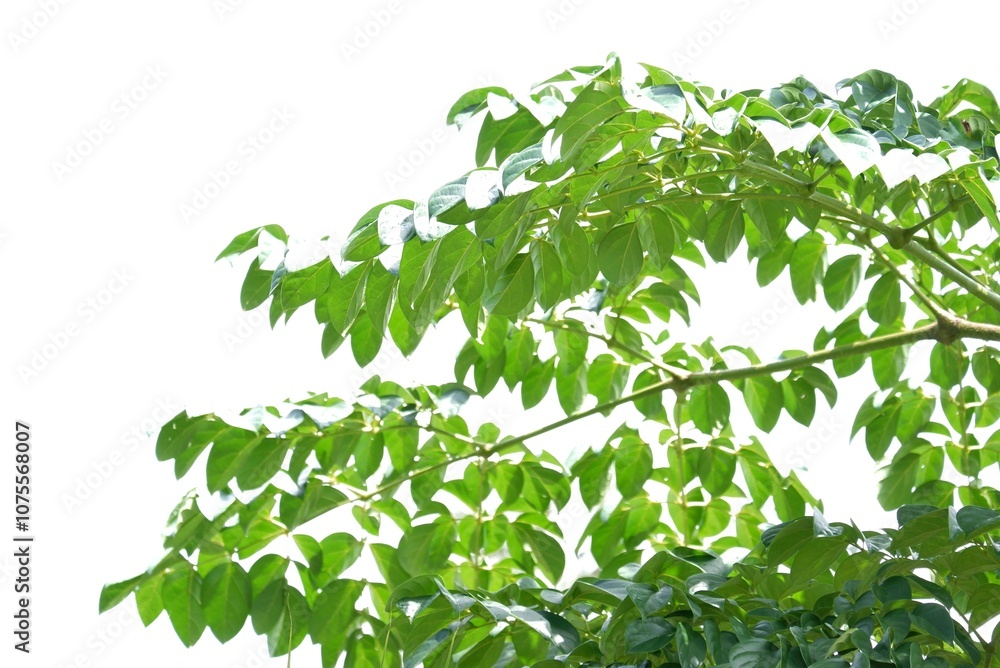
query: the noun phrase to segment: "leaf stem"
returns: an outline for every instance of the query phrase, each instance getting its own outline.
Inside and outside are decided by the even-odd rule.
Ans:
[[[958,270],[948,262],[926,248],[915,237],[909,239],[905,229],[892,226],[867,213],[855,206],[819,192],[809,192],[808,184],[774,168],[751,160],[746,160],[742,164],[750,172],[768,176],[776,180],[798,188],[805,198],[826,209],[837,213],[885,236],[893,247],[899,249],[944,275],[974,295],[1000,312],[1000,295],[982,283],[962,271]]]
[[[687,481],[683,439],[681,433],[681,417],[683,406],[686,396],[686,392],[677,392],[673,411],[675,435],[674,448],[678,462],[680,478],[680,489],[678,496],[683,519],[679,528],[682,540],[682,545],[687,545],[689,541],[688,510],[688,503],[686,491]]]

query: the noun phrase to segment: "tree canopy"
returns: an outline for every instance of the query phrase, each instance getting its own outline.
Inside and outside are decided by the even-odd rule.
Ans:
[[[225,643],[249,622],[277,657],[308,640],[322,647],[322,666],[639,666],[999,666],[1000,498],[996,485],[1000,448],[1000,314],[997,132],[1000,106],[986,87],[964,78],[928,104],[916,101],[907,84],[873,69],[824,92],[802,77],[770,89],[720,92],[649,65],[626,67],[613,54],[604,65],[571,68],[516,95],[498,86],[469,91],[450,108],[449,124],[478,126],[475,168],[418,201],[402,199],[380,204],[361,216],[338,256],[302,268],[285,266],[286,231],[274,224],[239,234],[218,258],[250,257],[239,301],[245,311],[268,304],[272,326],[307,308],[323,327],[320,348],[325,357],[347,343],[361,367],[391,344],[409,356],[443,318],[461,319],[469,338],[454,353],[454,378],[410,388],[373,375],[348,399],[322,394],[244,412],[239,421],[182,412],[162,428],[155,455],[200,484],[169,516],[164,558],[137,576],[102,589],[102,612],[133,596],[145,625],[165,613],[183,644],[192,645],[208,631]],[[871,388],[850,429],[883,472],[875,504],[896,512],[896,526],[863,530],[848,518],[824,518],[822,502],[769,455],[768,435],[783,419],[812,426],[819,402],[835,405],[841,378],[867,373]],[[726,332],[705,341],[683,341],[677,333],[701,315],[699,287],[712,280],[711,266],[745,256],[759,286],[787,280],[798,304],[825,301],[828,316],[810,340],[765,361]],[[503,424],[468,424],[461,411],[470,396],[494,397],[506,387],[530,410],[554,392],[561,413],[530,433],[505,433]],[[545,445],[562,427],[595,414],[618,422],[610,438],[580,444],[569,458],[555,457]],[[586,524],[569,539],[558,513],[575,501],[588,511]],[[747,413],[754,427],[735,433],[730,417]],[[581,558],[593,571],[576,575]]]

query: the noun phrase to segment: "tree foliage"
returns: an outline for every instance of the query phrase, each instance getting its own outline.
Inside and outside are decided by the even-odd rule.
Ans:
[[[398,200],[376,206],[359,219],[339,256],[302,268],[285,267],[283,228],[269,225],[237,236],[219,257],[252,256],[240,298],[247,311],[269,303],[271,325],[309,307],[322,327],[323,356],[346,344],[363,367],[387,344],[409,356],[442,318],[460,318],[469,334],[443,384],[406,387],[374,375],[349,400],[323,395],[244,412],[240,420],[180,413],[160,431],[155,454],[181,478],[202,464],[205,490],[187,495],[169,518],[164,558],[139,576],[103,588],[102,612],[133,595],[145,625],[164,613],[186,646],[209,631],[224,643],[249,623],[279,657],[307,640],[321,646],[325,665],[400,666],[929,666],[998,665],[1000,598],[1000,493],[992,486],[1000,458],[1000,355],[998,166],[994,140],[1000,121],[996,97],[980,84],[964,79],[928,104],[917,102],[906,83],[875,69],[841,82],[831,95],[802,78],[767,90],[717,91],[645,64],[632,73],[613,55],[604,66],[572,68],[515,95],[498,86],[473,90],[454,103],[449,124],[479,123],[474,169],[418,201]],[[851,428],[883,473],[876,503],[896,512],[897,526],[875,531],[823,518],[822,505],[793,471],[778,470],[767,452],[768,434],[784,419],[811,426],[820,403],[837,403],[839,378],[870,373],[873,389]],[[729,340],[681,341],[677,334],[698,315],[699,283],[712,280],[708,268],[745,254],[761,287],[786,275],[798,303],[825,302],[830,313],[811,340],[768,361]],[[468,425],[460,411],[470,396],[490,397],[503,383],[529,410],[553,394],[563,414],[529,433],[505,434],[503,424]],[[567,460],[545,450],[547,435],[594,414],[622,422],[607,440],[583,443]],[[580,535],[566,536],[558,513],[575,502],[590,515]],[[344,575],[366,559],[378,568],[375,580]],[[729,418],[741,411],[755,427],[737,435]],[[594,570],[576,578],[579,554],[594,562]]]

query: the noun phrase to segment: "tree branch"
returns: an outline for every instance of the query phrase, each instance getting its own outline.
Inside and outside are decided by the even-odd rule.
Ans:
[[[936,340],[946,344],[958,339],[965,338],[994,341],[1000,341],[1000,326],[977,323],[947,315],[942,321],[911,330],[893,333],[825,350],[773,362],[732,369],[722,369],[688,373],[684,378],[672,378],[653,384],[633,393],[566,417],[522,435],[501,441],[489,449],[494,454],[574,422],[667,390],[683,391],[696,386],[726,381],[734,381],[812,366],[830,360],[866,354],[879,350],[927,340]]]
[[[938,320],[949,317],[948,313],[903,273],[896,264],[891,261],[885,254],[872,243],[870,239],[864,238],[859,238],[860,241],[871,250],[878,260],[893,272],[930,311],[933,316]]]
[[[695,386],[728,381],[734,381],[812,366],[830,360],[870,353],[879,350],[926,340],[936,340],[946,344],[958,339],[967,338],[1000,342],[1000,326],[978,323],[950,316],[933,324],[907,331],[889,334],[825,350],[773,362],[732,369],[722,369],[688,373],[683,377],[672,377],[632,393],[563,418],[523,434],[480,448],[473,452],[447,459],[411,472],[400,479],[388,482],[353,499],[348,498],[332,506],[330,510],[353,503],[369,501],[414,479],[475,457],[487,457],[521,447],[527,441],[583,419],[667,390],[684,391]],[[213,526],[219,528],[238,511],[234,503],[210,521]],[[159,562],[165,564],[180,553],[180,548],[175,548]]]
[[[810,192],[809,184],[771,167],[751,160],[747,160],[742,163],[747,171],[760,174],[795,187],[800,191],[802,197],[881,234],[887,238],[892,246],[907,253],[912,257],[933,268],[1000,312],[1000,295],[975,279],[956,269],[946,261],[933,253],[913,238],[909,238],[904,229],[891,226],[857,207],[825,194],[817,192]]]

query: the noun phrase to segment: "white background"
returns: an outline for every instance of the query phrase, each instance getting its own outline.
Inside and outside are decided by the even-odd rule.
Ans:
[[[12,548],[0,547],[1,664],[21,666],[259,666],[263,643],[248,627],[225,647],[207,633],[195,649],[183,649],[164,616],[144,630],[127,604],[99,618],[96,605],[100,586],[141,572],[160,555],[160,529],[179,496],[198,481],[174,482],[171,466],[155,462],[150,441],[133,438],[187,406],[193,410],[233,409],[305,396],[307,389],[347,395],[362,377],[345,350],[325,361],[319,353],[319,330],[307,309],[272,333],[260,314],[242,314],[237,297],[245,265],[213,264],[214,256],[237,232],[275,222],[302,240],[344,236],[363,211],[386,199],[422,197],[471,166],[474,135],[444,126],[445,112],[461,92],[490,83],[520,90],[569,66],[602,63],[611,50],[628,60],[651,62],[719,87],[760,89],[802,74],[829,90],[837,80],[877,67],[897,74],[925,101],[965,75],[998,90],[995,3],[934,1],[813,3],[769,0],[676,3],[598,0],[477,2],[402,0],[348,3],[193,0],[154,3],[119,0],[5,0],[0,15],[0,265],[5,269],[0,304],[3,358],[0,473],[10,481],[14,419],[33,425],[33,654],[13,652]],[[867,369],[846,387],[837,412],[822,415],[812,430],[787,425],[787,416],[768,442],[779,465],[811,438],[808,480],[827,502],[827,516],[875,528],[888,520],[874,502],[874,476],[862,443],[847,443],[854,409],[867,392]],[[765,355],[808,344],[824,311],[793,309],[787,282],[763,291],[735,266],[711,272],[696,330],[720,343],[754,343]],[[402,381],[444,382],[458,335],[430,333],[412,365],[390,354],[379,361],[381,374]],[[241,170],[224,188],[212,189],[212,175],[234,159]],[[181,210],[205,190],[215,195],[201,213],[186,220]],[[295,665],[318,665],[318,652],[307,642],[294,654]],[[560,435],[554,448],[588,438],[593,425]],[[520,432],[515,402],[507,404],[504,427]],[[13,512],[8,481],[0,500],[5,523]],[[257,134],[269,142],[252,151],[245,142]]]

